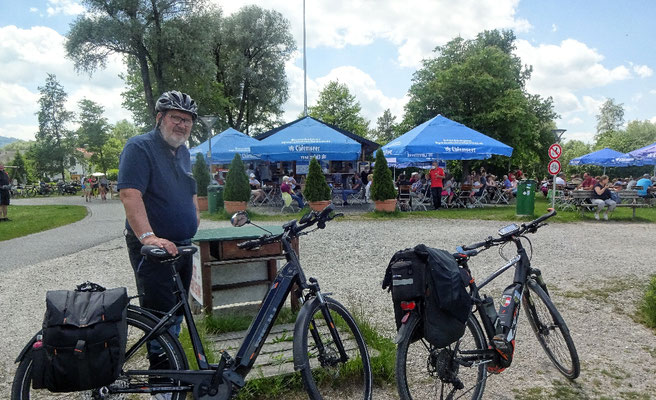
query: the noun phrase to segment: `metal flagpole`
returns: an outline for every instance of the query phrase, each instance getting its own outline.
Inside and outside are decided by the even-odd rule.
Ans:
[[[304,82],[304,116],[307,116],[307,86],[306,69],[307,71],[306,62],[306,35],[305,12],[305,0],[303,0],[303,60]]]

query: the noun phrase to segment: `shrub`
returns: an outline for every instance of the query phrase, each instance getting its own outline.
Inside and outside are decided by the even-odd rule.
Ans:
[[[644,297],[643,302],[641,309],[642,313],[643,313],[646,325],[656,329],[656,276],[653,276],[648,287]]]
[[[313,157],[310,162],[309,167],[308,175],[307,175],[305,188],[303,192],[304,197],[310,202],[331,200],[331,189],[327,183],[320,166],[319,162]]]
[[[202,153],[197,153],[196,161],[193,167],[193,175],[197,183],[197,195],[202,197],[203,196],[207,196],[207,187],[210,181],[210,176],[207,164]]]
[[[117,181],[118,177],[118,169],[108,169],[107,172],[107,179],[111,181]]]
[[[224,201],[243,201],[247,202],[250,198],[251,192],[249,181],[245,171],[243,163],[239,154],[235,154],[230,166],[230,168],[226,177],[226,181],[224,191]]]
[[[394,187],[393,179],[391,170],[388,167],[382,149],[380,149],[376,152],[375,165],[373,175],[373,181],[371,187],[371,199],[375,201],[382,201],[396,198],[396,191]]]

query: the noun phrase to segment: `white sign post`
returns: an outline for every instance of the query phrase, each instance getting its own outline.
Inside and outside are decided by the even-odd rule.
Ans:
[[[552,205],[551,207],[555,209],[556,181],[556,177],[561,170],[561,164],[557,159],[561,156],[562,152],[562,148],[559,144],[555,143],[549,147],[548,154],[551,160],[548,165],[548,170],[551,175],[553,175]]]

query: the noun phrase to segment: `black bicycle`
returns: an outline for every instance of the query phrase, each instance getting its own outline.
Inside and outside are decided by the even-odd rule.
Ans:
[[[488,375],[501,372],[511,363],[519,312],[522,304],[528,320],[546,354],[560,372],[569,379],[576,379],[580,373],[580,365],[578,355],[567,325],[553,303],[539,269],[531,267],[530,258],[521,240],[531,241],[524,234],[534,233],[547,223],[542,222],[556,214],[553,210],[533,221],[520,226],[512,224],[499,230],[499,238],[488,237],[485,241],[467,246],[459,247],[454,255],[460,266],[469,272],[468,262],[470,258],[491,247],[513,243],[518,253],[504,265],[478,285],[471,279],[469,289],[474,308],[466,324],[465,334],[461,339],[445,348],[435,348],[424,339],[417,340],[423,333],[421,311],[422,305],[409,302],[400,304],[406,312],[396,340],[398,344],[396,366],[398,391],[401,399],[455,399],[462,398],[481,399]],[[504,292],[500,313],[508,313],[509,329],[506,344],[512,346],[510,354],[498,350],[499,343],[496,338],[500,330],[499,316],[490,297],[480,295],[479,291],[504,272],[515,267],[513,282]]]
[[[207,400],[228,400],[245,385],[245,378],[253,366],[280,310],[291,291],[303,303],[295,324],[293,336],[293,361],[310,399],[372,399],[372,374],[367,347],[355,321],[345,307],[322,292],[316,279],[306,279],[292,244],[294,238],[309,233],[303,231],[315,225],[319,230],[337,215],[330,215],[334,208],[330,206],[320,213],[310,212],[299,221],[293,220],[283,225],[283,234],[267,235],[238,244],[242,249],[254,249],[269,243],[281,241],[287,261],[274,280],[235,357],[223,351],[218,364],[208,364],[179,274],[171,267],[175,273],[177,304],[161,318],[150,311],[133,305],[128,306],[128,342],[124,365],[120,377],[111,385],[83,393],[85,399],[149,399],[150,395],[163,394],[174,400],[184,399],[190,391],[194,399]],[[58,394],[32,388],[32,346],[40,338],[38,333],[25,347],[16,361],[20,363],[12,385],[12,400],[21,400],[45,398],[72,398],[70,393]],[[180,307],[183,311],[199,370],[191,370],[180,343],[167,329]],[[162,361],[170,368],[150,371],[146,344],[156,340],[164,351]],[[144,246],[141,253],[168,263],[176,259],[158,247]],[[232,224],[239,227],[250,222],[245,211],[233,215]],[[191,255],[197,250],[192,246],[178,247],[180,255]]]

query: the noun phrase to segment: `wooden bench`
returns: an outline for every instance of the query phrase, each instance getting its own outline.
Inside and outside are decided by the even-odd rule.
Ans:
[[[635,218],[636,214],[636,208],[648,207],[649,204],[637,201],[644,199],[638,195],[637,191],[631,190],[624,190],[618,192],[621,202],[616,205],[616,207],[628,207],[632,208],[632,218]],[[591,200],[593,192],[592,190],[573,190],[571,194],[575,207],[580,210],[582,215],[586,209],[591,210],[597,208],[597,205],[587,202],[587,200]]]

